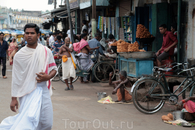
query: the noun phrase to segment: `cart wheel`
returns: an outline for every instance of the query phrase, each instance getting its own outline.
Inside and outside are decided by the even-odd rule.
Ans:
[[[97,63],[93,68],[93,74],[98,81],[101,82],[109,82],[109,73],[112,72],[113,72],[112,80],[115,76],[115,70],[112,64],[104,62],[99,62],[101,63]]]
[[[62,77],[62,65],[61,63],[58,67],[58,75],[60,80],[64,83],[65,83],[65,82]],[[79,77],[77,76],[73,79],[72,83],[76,82]],[[70,84],[70,79],[68,83]],[[75,69],[75,71],[76,71],[76,70]]]

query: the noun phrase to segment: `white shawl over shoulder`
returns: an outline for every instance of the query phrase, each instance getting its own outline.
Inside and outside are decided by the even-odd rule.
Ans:
[[[26,46],[21,49],[14,57],[13,63],[12,78],[12,97],[21,97],[32,92],[37,87],[36,74],[37,73],[41,72],[45,72],[46,70],[47,63],[47,59],[44,46],[40,44],[38,44],[35,50]]]

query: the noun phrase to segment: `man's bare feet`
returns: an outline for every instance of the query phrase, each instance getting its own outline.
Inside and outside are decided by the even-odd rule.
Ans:
[[[7,79],[7,77],[5,76],[3,76],[3,79]]]

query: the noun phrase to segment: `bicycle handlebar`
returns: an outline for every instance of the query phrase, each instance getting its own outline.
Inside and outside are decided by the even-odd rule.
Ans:
[[[182,70],[182,71],[178,73],[178,75],[184,72],[188,71],[192,72],[190,71],[195,70],[195,67],[193,67],[191,68]]]
[[[181,65],[187,65],[188,63],[172,63],[171,65],[172,65],[172,67],[166,67],[166,65],[162,66],[162,67],[154,66],[154,68],[153,68],[153,72],[156,71],[156,69],[161,70],[161,71],[170,71],[172,69],[176,67],[181,66]],[[163,67],[163,68],[162,68]]]

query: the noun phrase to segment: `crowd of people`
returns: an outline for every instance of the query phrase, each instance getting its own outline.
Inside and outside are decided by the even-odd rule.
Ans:
[[[62,76],[66,84],[66,91],[75,89],[72,82],[76,75],[76,64],[83,70],[90,72],[90,71],[94,64],[96,58],[100,56],[108,57],[105,53],[112,53],[110,44],[116,41],[112,34],[109,35],[109,40],[106,41],[107,49],[99,42],[102,40],[101,33],[97,32],[94,38],[91,38],[91,31],[87,30],[86,22],[83,22],[83,26],[79,35],[74,34],[75,43],[72,42],[70,30],[67,31],[66,36],[63,36],[63,32],[50,33],[50,35],[44,38],[41,35],[39,28],[36,24],[27,24],[24,28],[24,37],[18,45],[21,45],[20,52],[15,38],[10,36],[7,43],[4,39],[4,34],[0,31],[0,61],[3,64],[2,73],[3,78],[6,79],[6,58],[8,59],[11,65],[13,65],[12,76],[12,100],[10,106],[11,110],[15,112],[18,107],[18,97],[20,101],[19,113],[15,116],[4,119],[0,125],[0,129],[8,128],[9,129],[51,129],[53,120],[53,110],[49,91],[51,88],[50,80],[57,74],[57,66],[54,59],[54,55],[58,55],[62,60]],[[119,80],[115,81],[110,80],[114,73],[111,72],[109,76],[109,85],[113,85],[114,89],[112,94],[117,94],[118,98],[116,102],[128,102],[132,97],[126,89],[126,87],[131,87],[132,85],[130,81],[127,77],[127,72],[122,70],[119,74]],[[177,44],[177,40],[166,30],[166,26],[160,26],[160,32],[164,35],[165,39],[164,44],[172,45],[167,49],[162,47],[160,51],[158,51],[157,60],[161,59],[161,54],[164,55],[162,51],[168,52],[171,48],[171,55],[173,52],[173,48]],[[180,103],[181,107],[184,104],[187,111],[193,113],[194,117],[194,103],[190,100],[194,100],[194,96],[193,98],[185,99]],[[81,83],[88,83],[90,79],[88,75],[81,77]],[[166,36],[171,36],[172,40],[171,42],[167,40]],[[33,114],[29,115],[28,111],[33,111]],[[75,56],[78,58],[77,63],[75,60]],[[90,57],[94,53],[96,57]],[[24,123],[27,125],[22,125]]]
[[[0,125],[0,129],[8,128],[9,129],[51,129],[52,125],[53,118],[53,114],[51,100],[50,95],[51,85],[50,81],[56,74],[57,70],[57,66],[54,60],[54,55],[59,55],[62,59],[62,72],[63,80],[65,80],[67,86],[65,90],[72,90],[74,89],[72,81],[76,76],[76,64],[82,69],[89,72],[94,64],[93,60],[90,54],[95,53],[97,57],[100,55],[107,57],[104,53],[105,53],[106,49],[99,43],[102,38],[99,32],[96,33],[94,38],[90,39],[85,23],[83,25],[81,34],[73,37],[79,42],[72,43],[69,31],[67,31],[67,35],[64,39],[61,32],[55,33],[51,33],[50,36],[43,38],[40,33],[39,28],[36,24],[28,23],[24,28],[24,37],[19,44],[16,42],[16,38],[10,36],[8,42],[4,40],[4,35],[1,31],[0,36],[0,60],[3,64],[2,73],[4,79],[6,79],[6,58],[9,59],[10,65],[13,65],[12,72],[12,100],[10,106],[11,110],[15,112],[18,108],[18,97],[20,101],[20,105],[19,112],[16,116],[6,118],[2,121]],[[116,82],[120,85],[114,89],[113,95],[119,88],[121,93],[123,102],[125,100],[124,96],[129,96],[124,92],[125,85],[130,85],[125,76],[123,71],[121,74],[121,82]],[[85,77],[81,77],[81,83],[85,83],[89,82],[88,76],[83,76]],[[34,114],[29,117],[28,111],[32,111],[36,112]],[[78,63],[75,62],[75,54],[78,59]],[[25,121],[27,125],[22,125]],[[113,35],[110,40],[114,39]],[[69,85],[68,80],[71,80]],[[20,44],[21,48],[18,48]],[[33,106],[27,104],[32,104]]]
[[[72,81],[75,77],[76,75],[75,70],[76,66],[75,64],[78,64],[81,69],[85,71],[89,71],[92,75],[91,69],[93,66],[95,61],[98,59],[99,55],[106,57],[109,57],[105,54],[110,53],[110,44],[116,41],[113,35],[111,34],[109,35],[109,39],[105,44],[107,43],[107,47],[102,46],[101,42],[100,41],[102,40],[102,36],[101,32],[97,31],[94,38],[92,38],[91,33],[92,33],[91,28],[87,29],[86,22],[87,21],[83,21],[82,25],[81,32],[80,34],[75,34],[75,32],[73,29],[73,37],[75,42],[74,44],[72,39],[71,41],[71,36],[70,29],[65,33],[60,31],[54,32],[49,33],[49,35],[43,37],[41,32],[39,30],[38,32],[38,36],[37,43],[41,44],[44,46],[46,46],[52,51],[53,55],[57,55],[61,58],[67,60],[62,60],[63,78],[65,80],[67,87],[65,90],[69,90],[73,89]],[[0,57],[2,61],[3,65],[2,72],[4,79],[6,79],[6,56],[9,61],[11,66],[13,63],[13,58],[17,51],[24,47],[28,44],[28,39],[26,39],[25,35],[25,33],[23,38],[21,38],[21,42],[17,43],[16,38],[11,35],[7,41],[3,40],[4,35],[5,34],[1,33],[1,38],[0,38],[3,42],[1,49],[3,49],[4,50],[0,50],[1,54]],[[81,83],[88,83],[90,79],[90,75],[79,78],[81,79]],[[75,55],[78,57],[77,62],[75,59]],[[68,83],[68,78],[70,81],[70,86]],[[68,69],[66,68],[72,68],[68,71],[67,72]],[[92,58],[92,53],[95,57]],[[96,80],[92,80],[93,83]],[[72,65],[75,65],[73,68]]]

